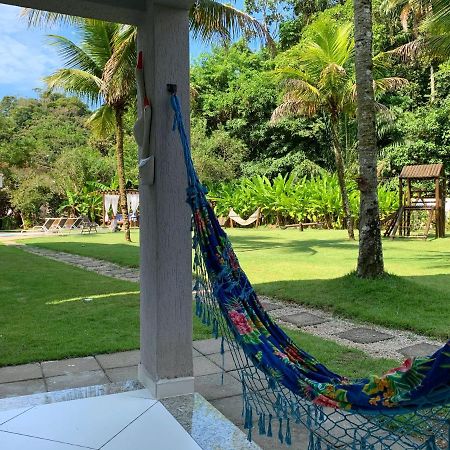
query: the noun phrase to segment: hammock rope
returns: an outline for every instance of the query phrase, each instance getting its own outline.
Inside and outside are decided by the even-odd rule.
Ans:
[[[195,311],[205,324],[211,326],[214,337],[222,336],[222,355],[226,344],[239,373],[243,389],[243,408],[244,426],[251,441],[255,426],[261,435],[277,436],[280,442],[291,445],[295,427],[296,439],[308,442],[301,447],[310,450],[330,450],[339,449],[364,450],[406,449],[425,450],[450,450],[450,340],[431,356],[405,360],[403,365],[380,376],[371,376],[365,379],[351,379],[335,373],[295,344],[292,340],[271,318],[261,304],[249,280],[240,266],[227,235],[221,227],[206,197],[207,192],[200,182],[192,161],[189,141],[184,127],[180,103],[176,93],[172,91],[170,99],[174,114],[173,130],[178,130],[182,144],[188,179],[187,200],[192,210],[192,218],[195,282],[193,292],[195,299]]]

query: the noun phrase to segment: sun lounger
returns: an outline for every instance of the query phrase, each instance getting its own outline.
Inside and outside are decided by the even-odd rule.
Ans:
[[[45,218],[44,224],[35,226],[30,230],[35,231],[40,231],[47,232],[51,231],[51,228],[53,225],[58,219],[56,218]],[[25,231],[27,230],[23,230],[21,231]]]
[[[67,219],[62,227],[66,230],[71,230],[78,229],[81,225],[83,218],[81,217],[78,217],[74,218],[67,218]]]

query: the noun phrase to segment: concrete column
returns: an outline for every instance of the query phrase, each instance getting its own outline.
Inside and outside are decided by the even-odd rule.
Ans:
[[[178,133],[172,131],[173,113],[170,106],[170,97],[167,91],[167,84],[176,84],[183,107],[186,127],[189,123],[189,61],[188,10],[154,4],[149,1],[141,22],[138,26],[138,49],[143,51],[146,90],[153,106],[153,115],[150,142],[150,151],[154,156],[155,167],[154,184],[145,185],[141,176],[140,195],[141,306],[141,362],[139,370],[139,380],[151,391],[155,398],[161,398],[190,393],[194,390],[192,355],[192,283],[190,214],[186,201],[186,171]]]

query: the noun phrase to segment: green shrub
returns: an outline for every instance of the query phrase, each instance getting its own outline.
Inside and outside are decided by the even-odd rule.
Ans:
[[[336,175],[325,174],[314,178],[298,178],[293,174],[283,176],[279,174],[272,180],[264,176],[257,176],[250,178],[242,178],[236,182],[222,183],[212,186],[209,195],[210,200],[214,202],[217,216],[226,216],[231,207],[243,217],[247,217],[260,207],[266,224],[282,225],[301,222],[323,222],[326,228],[340,228],[343,224],[342,202],[338,182]],[[382,218],[396,210],[398,206],[398,193],[388,185],[380,185],[379,190],[380,213]],[[357,218],[359,206],[359,193],[355,181],[348,181],[348,191],[353,215]]]

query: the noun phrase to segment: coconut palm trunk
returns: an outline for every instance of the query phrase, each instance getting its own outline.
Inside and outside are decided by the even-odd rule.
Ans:
[[[384,273],[384,266],[381,237],[377,188],[377,141],[376,137],[374,89],[372,68],[373,64],[372,57],[372,5],[371,0],[354,0],[355,36],[355,57],[357,100],[358,145],[359,165],[360,212],[359,223],[359,252],[357,268],[357,274],[364,278],[374,278]]]
[[[345,171],[339,134],[339,118],[337,114],[333,114],[331,117],[331,134],[333,150],[335,157],[335,161],[342,201],[346,228],[350,239],[354,240],[354,223],[351,211],[347,188],[345,182]]]
[[[124,152],[123,143],[124,139],[123,122],[123,116],[124,112],[122,108],[120,107],[115,109],[116,145],[116,149],[117,169],[119,184],[119,201],[123,224],[123,229],[125,233],[125,239],[131,243],[130,230],[130,226],[128,212],[128,208],[126,190],[126,183],[124,165]]]

